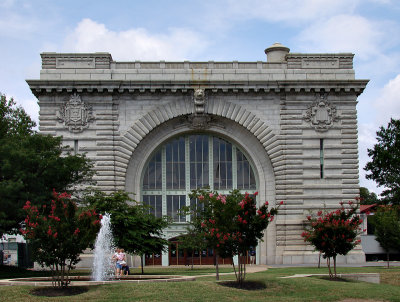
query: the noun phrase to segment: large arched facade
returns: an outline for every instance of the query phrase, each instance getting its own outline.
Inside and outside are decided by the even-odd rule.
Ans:
[[[265,202],[267,199],[271,204],[275,204],[275,178],[272,164],[265,149],[257,138],[248,130],[234,121],[220,117],[214,117],[212,125],[207,129],[193,129],[187,119],[180,117],[165,122],[146,135],[137,146],[132,154],[131,160],[128,165],[126,177],[126,191],[131,192],[141,192],[135,194],[143,196],[143,175],[150,160],[161,146],[172,139],[186,137],[186,143],[189,137],[195,135],[204,135],[208,139],[215,138],[219,138],[233,145],[239,152],[236,153],[242,152],[248,161],[254,174],[256,187],[239,188],[249,192],[257,190],[259,193],[258,202]],[[259,255],[257,262],[262,263],[266,263],[269,256],[271,261],[275,262],[276,248],[276,225],[270,225],[263,242],[258,246],[257,255]],[[167,238],[177,237],[185,232],[186,223],[177,222],[165,232]],[[234,186],[232,180],[232,184],[224,188],[213,188],[219,191],[226,192],[234,188],[238,188],[237,182]],[[168,214],[166,200],[163,201],[164,213]],[[165,254],[163,263],[167,263]],[[190,191],[190,186],[185,191]]]
[[[238,186],[237,174],[243,173],[236,169],[243,159],[236,157],[240,152],[252,168],[260,203],[268,200],[271,204],[284,201],[276,220],[267,229],[264,240],[258,247],[257,262],[265,264],[279,264],[316,263],[319,257],[312,247],[304,243],[301,236],[308,213],[322,208],[337,209],[340,201],[354,200],[359,193],[357,119],[357,99],[369,81],[356,79],[353,67],[353,54],[308,54],[290,53],[288,48],[276,43],[266,50],[268,60],[264,62],[139,62],[117,62],[108,53],[74,54],[42,53],[41,79],[26,81],[39,101],[40,111],[40,131],[45,134],[62,135],[64,143],[70,146],[72,151],[85,153],[94,161],[96,186],[107,193],[123,190],[134,193],[137,200],[158,205],[157,215],[170,213],[178,221],[165,231],[166,238],[175,238],[184,232],[185,219],[180,220],[173,212],[182,204],[190,203],[185,195],[191,188],[192,179],[198,185],[205,183],[208,175],[209,184],[215,184],[213,152],[216,145],[232,149],[227,185],[218,188],[227,191]],[[209,149],[207,160],[191,159],[191,140],[203,140]],[[360,247],[338,262],[363,262],[365,258]],[[152,172],[149,165],[161,167],[157,175],[162,178],[156,187],[152,187]],[[201,172],[191,171],[191,163],[205,168]],[[179,167],[177,175],[167,169],[169,164]],[[171,186],[172,177],[179,180],[177,187]],[[168,161],[167,157],[177,152],[177,159]],[[168,258],[163,254],[163,264],[168,264]],[[226,162],[222,159],[218,164],[225,167]],[[176,152],[166,151],[176,147]],[[148,179],[144,181],[146,170]]]

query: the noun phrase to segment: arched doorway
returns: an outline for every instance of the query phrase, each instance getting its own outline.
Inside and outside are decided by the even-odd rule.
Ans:
[[[159,146],[150,157],[143,171],[141,189],[141,200],[150,207],[149,212],[157,217],[168,215],[174,222],[173,229],[177,226],[182,228],[190,222],[191,216],[180,214],[180,209],[185,206],[196,207],[200,205],[197,200],[191,200],[188,195],[194,189],[208,187],[222,194],[227,194],[234,189],[238,189],[243,192],[254,193],[257,189],[256,177],[252,166],[244,152],[238,146],[224,138],[208,133],[188,133],[171,138]],[[192,257],[197,264],[215,264],[215,255],[212,249],[196,251],[185,250],[179,247],[179,236],[170,241],[168,256],[170,265],[183,265],[188,264],[188,257]],[[155,255],[151,258],[149,254],[148,263],[155,262]],[[231,263],[231,259],[221,259],[221,263]]]

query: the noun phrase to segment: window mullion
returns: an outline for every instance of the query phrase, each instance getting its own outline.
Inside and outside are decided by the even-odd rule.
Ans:
[[[234,145],[232,145],[232,183],[233,189],[237,189],[237,163],[236,146]]]
[[[214,175],[213,163],[214,165],[213,158],[213,137],[211,136],[208,137],[209,143],[208,145],[209,149],[209,182],[210,190],[213,191],[214,189]]]
[[[167,207],[166,188],[166,148],[165,144],[162,148],[161,158],[162,162],[162,205],[162,215],[167,215]]]
[[[190,207],[190,199],[188,195],[190,191],[190,141],[189,136],[185,136],[185,186],[186,190],[185,194],[186,198],[186,206]],[[187,215],[186,218],[187,221],[190,221],[190,215]]]

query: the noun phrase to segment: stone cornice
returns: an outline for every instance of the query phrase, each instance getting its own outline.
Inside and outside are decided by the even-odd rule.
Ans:
[[[34,95],[38,96],[50,93],[57,93],[64,92],[71,93],[75,91],[79,93],[86,92],[110,93],[157,92],[164,92],[168,91],[175,92],[186,92],[197,88],[201,88],[216,92],[220,91],[225,92],[277,92],[317,92],[321,91],[348,92],[354,91],[358,95],[362,93],[366,86],[369,80],[344,80],[314,81],[310,80],[300,81],[212,81],[186,81],[182,82],[176,81],[119,81],[115,80],[99,81],[79,81],[57,80],[26,80]]]

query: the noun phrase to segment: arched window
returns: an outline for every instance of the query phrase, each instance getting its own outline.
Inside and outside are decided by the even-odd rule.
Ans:
[[[177,213],[182,206],[194,206],[194,201],[190,201],[188,195],[192,189],[202,188],[207,186],[223,194],[227,194],[233,189],[238,189],[244,192],[252,193],[256,191],[256,178],[250,163],[238,147],[222,138],[205,134],[189,134],[172,139],[164,144],[155,152],[146,165],[142,178],[142,188],[141,192],[143,202],[151,206],[150,212],[158,217],[165,215],[172,217],[175,222],[185,222],[191,218]]]

